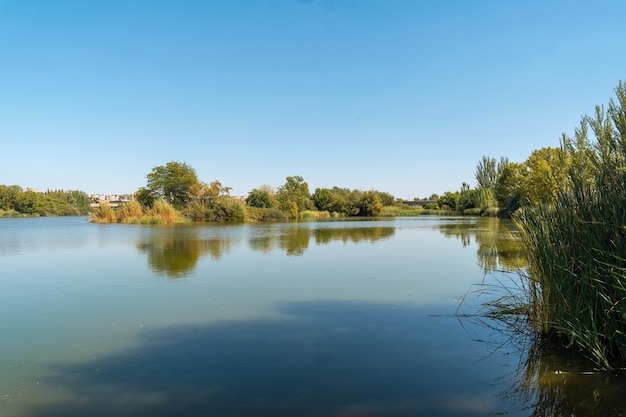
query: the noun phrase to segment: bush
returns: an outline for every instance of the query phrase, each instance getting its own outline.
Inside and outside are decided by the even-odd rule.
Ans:
[[[315,219],[330,218],[330,213],[327,211],[322,211],[306,210],[301,212],[300,213],[300,218],[303,219]]]
[[[465,215],[472,215],[476,216],[481,215],[482,209],[480,208],[471,208],[463,210],[462,214]]]
[[[279,222],[287,220],[286,214],[280,210],[275,208],[260,208],[247,206],[246,211],[245,220],[249,221],[268,222]]]
[[[242,201],[226,196],[222,196],[210,200],[206,202],[195,201],[189,204],[185,212],[187,216],[194,221],[221,222],[243,222],[246,216],[246,209],[245,205]]]

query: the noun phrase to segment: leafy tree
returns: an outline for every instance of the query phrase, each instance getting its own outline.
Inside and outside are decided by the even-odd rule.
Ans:
[[[508,159],[503,156],[498,164],[494,158],[483,156],[481,161],[477,165],[475,173],[475,178],[477,183],[476,188],[476,198],[475,205],[482,208],[494,206],[497,202],[496,193],[496,189],[498,178],[508,163]]]
[[[246,200],[246,204],[251,207],[268,208],[274,207],[274,199],[268,190],[258,189],[255,188],[249,192]]]
[[[527,190],[527,169],[525,165],[520,163],[509,163],[504,166],[500,173],[496,184],[495,193],[496,199],[500,207],[507,207],[510,213],[518,209],[523,202],[527,200],[528,191]]]
[[[199,181],[192,191],[192,197],[204,203],[210,202],[220,197],[225,197],[230,195],[231,188],[222,185],[219,181],[215,180],[208,184]]]
[[[497,167],[496,160],[487,156],[483,156],[481,161],[477,165],[475,175],[476,180],[478,189],[494,189],[497,178]]]
[[[332,195],[331,190],[327,188],[317,188],[312,196],[312,200],[318,210],[323,211],[331,211]]]
[[[468,209],[474,208],[475,206],[476,195],[476,191],[470,188],[469,184],[463,182],[462,185],[461,190],[459,194],[459,198],[457,208],[458,211],[462,211]]]
[[[139,202],[142,206],[147,207],[152,207],[156,198],[155,193],[145,187],[141,187],[135,192],[134,196],[135,200]]]
[[[358,216],[375,216],[379,215],[383,208],[383,204],[378,192],[374,191],[368,191],[361,194],[358,204],[358,210],[359,208]]]
[[[550,204],[554,202],[559,190],[564,189],[567,183],[566,170],[566,159],[562,149],[547,147],[532,152],[526,163],[528,180],[527,185],[527,197],[530,202],[535,205],[544,204]]]
[[[380,199],[383,206],[389,206],[394,205],[395,201],[396,200],[394,196],[387,192],[375,191],[375,192],[378,196]]]
[[[16,185],[8,186],[4,185],[0,185],[0,210],[8,210],[15,209],[15,203],[18,197],[22,192],[22,188]]]
[[[297,218],[301,211],[313,208],[313,205],[309,191],[308,185],[301,176],[290,176],[286,178],[286,183],[278,189],[277,196],[280,205],[280,209],[289,213],[290,217]]]
[[[165,166],[155,166],[147,176],[147,185],[146,189],[151,193],[150,197],[154,199],[163,199],[176,208],[181,209],[194,197],[194,195],[201,187],[195,171],[192,167],[182,162],[168,162]]]

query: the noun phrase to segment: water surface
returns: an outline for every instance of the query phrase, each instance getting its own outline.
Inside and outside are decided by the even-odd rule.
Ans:
[[[84,416],[354,416],[619,415],[625,407],[618,394],[625,388],[622,379],[588,371],[588,365],[550,347],[534,344],[488,320],[475,317],[483,301],[475,284],[514,281],[517,275],[503,272],[523,266],[524,251],[514,240],[515,227],[495,219],[422,217],[371,221],[352,220],[254,225],[183,225],[166,227],[91,224],[84,218],[0,219],[0,415],[9,417]]]

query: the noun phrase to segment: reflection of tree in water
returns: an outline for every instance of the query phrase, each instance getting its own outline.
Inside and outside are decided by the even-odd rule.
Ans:
[[[287,255],[294,255],[299,256],[303,254],[308,247],[311,236],[311,230],[307,227],[295,227],[293,228],[289,228],[285,234],[279,236],[278,243],[280,248],[286,251]]]
[[[337,241],[359,243],[363,241],[370,242],[374,242],[392,237],[395,232],[395,228],[391,227],[328,227],[312,229],[308,227],[303,227],[295,226],[282,231],[282,233],[276,233],[254,237],[249,240],[249,245],[251,249],[267,253],[272,251],[276,247],[286,251],[287,255],[293,255],[298,256],[303,254],[309,246],[312,235],[314,235],[316,244],[319,245],[329,244],[333,241]]]
[[[231,240],[223,237],[208,239],[200,239],[196,233],[177,233],[176,229],[172,229],[170,233],[160,234],[138,244],[138,249],[142,252],[148,254],[148,262],[153,271],[174,278],[184,277],[193,271],[198,260],[202,257],[208,254],[212,259],[218,259],[230,250],[231,244]]]
[[[525,412],[527,416],[540,417],[565,416],[582,417],[601,416],[622,416],[626,414],[626,374],[611,374],[593,369],[593,362],[585,359],[571,349],[566,348],[557,340],[539,337],[522,318],[509,316],[509,319],[480,319],[479,325],[488,327],[494,331],[495,336],[488,339],[484,338],[474,339],[478,343],[487,343],[493,348],[493,352],[489,357],[491,361],[499,354],[505,356],[515,355],[520,358],[516,367],[508,374],[501,377],[495,383],[506,381],[504,388],[498,396],[508,404],[512,404],[512,410],[506,410],[510,413]],[[512,325],[511,320],[517,322]]]
[[[345,243],[350,242],[354,243],[367,242],[374,242],[388,238],[394,235],[395,231],[395,227],[352,227],[350,228],[321,228],[315,230],[315,238],[317,244],[328,244],[329,242],[339,240]]]
[[[512,221],[488,217],[486,218],[478,218],[467,221],[446,224],[439,226],[442,233],[447,237],[455,237],[460,239],[464,247],[470,246],[473,237],[478,246],[477,253],[478,262],[485,271],[503,270],[512,271],[526,267],[526,251],[524,245],[518,238],[518,230]]]

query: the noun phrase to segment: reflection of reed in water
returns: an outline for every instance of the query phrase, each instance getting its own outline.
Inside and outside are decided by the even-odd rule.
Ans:
[[[471,320],[474,325],[485,326],[494,331],[491,338],[474,338],[475,343],[488,344],[493,352],[489,356],[489,360],[494,360],[499,355],[507,356],[514,355],[520,358],[515,368],[509,373],[498,378],[493,384],[506,384],[498,395],[510,409],[504,410],[494,410],[494,414],[516,414],[522,412],[529,416],[538,417],[566,416],[587,417],[596,416],[605,417],[622,416],[626,414],[626,375],[622,374],[608,373],[594,369],[593,364],[565,347],[556,340],[539,337],[525,316],[508,314],[497,317],[463,317],[462,320]]]
[[[186,276],[193,271],[199,259],[207,254],[213,259],[220,259],[224,254],[229,252],[231,247],[231,239],[226,238],[200,239],[196,235],[171,233],[171,234],[157,236],[139,243],[137,246],[141,253],[147,253],[149,265],[154,272],[165,275],[172,278],[178,278]]]

